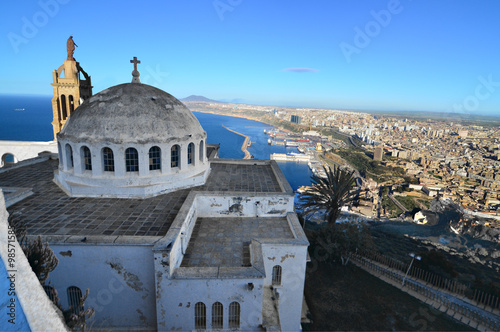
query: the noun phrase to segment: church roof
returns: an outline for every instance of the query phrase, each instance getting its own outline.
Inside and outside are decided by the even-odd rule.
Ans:
[[[137,143],[141,144],[154,143],[166,143],[191,139],[203,139],[204,131],[196,118],[184,104],[171,95],[150,85],[133,83],[128,83],[111,87],[96,94],[82,103],[71,115],[59,135],[59,139],[69,139],[75,141],[83,141],[88,143],[103,142],[119,144],[124,143]]]
[[[0,187],[32,187],[33,195],[9,207],[7,210],[26,225],[28,235],[61,236],[67,238],[71,236],[88,237],[99,236],[109,237],[111,242],[122,236],[145,237],[160,237],[166,234],[191,190],[203,192],[233,192],[240,194],[267,193],[274,196],[279,193],[294,194],[274,161],[240,160],[220,160],[212,161],[212,170],[205,185],[144,199],[100,198],[74,198],[67,195],[52,181],[54,170],[58,168],[58,162],[54,160],[40,161],[0,172]]]

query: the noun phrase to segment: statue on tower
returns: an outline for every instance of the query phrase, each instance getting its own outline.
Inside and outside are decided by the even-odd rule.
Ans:
[[[79,46],[75,44],[73,40],[73,36],[70,36],[67,41],[67,53],[68,55],[67,60],[70,60],[75,61],[74,57],[73,56],[75,50],[75,46],[77,47]]]

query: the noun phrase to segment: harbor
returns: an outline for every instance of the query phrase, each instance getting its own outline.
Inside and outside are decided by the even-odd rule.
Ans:
[[[243,158],[244,159],[252,159],[252,154],[251,156],[250,152],[246,149],[251,146],[250,137],[248,136],[233,130],[229,128],[222,124],[222,127],[229,131],[241,136],[245,138],[245,139],[241,147],[241,151],[243,151],[245,155]]]
[[[276,129],[268,131],[263,131],[269,136],[268,140],[268,144],[272,146],[285,146],[289,151],[289,148],[296,148],[298,152],[277,153],[273,153],[270,155],[270,159],[280,162],[284,162],[307,163],[312,174],[322,178],[326,177],[324,169],[324,163],[320,160],[319,155],[324,152],[323,145],[328,146],[328,137],[321,137],[320,135],[313,131],[306,132],[301,135],[282,132]],[[303,191],[308,186],[302,186],[298,188],[297,192]]]

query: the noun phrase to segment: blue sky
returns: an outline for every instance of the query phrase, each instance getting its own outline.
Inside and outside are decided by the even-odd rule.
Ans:
[[[213,99],[241,98],[250,103],[363,110],[407,110],[457,112],[479,114],[500,114],[500,26],[498,20],[500,1],[426,0],[355,1],[351,0],[191,0],[134,1],[54,0],[26,1],[3,1],[0,5],[0,93],[37,94],[51,95],[52,70],[58,68],[66,57],[66,40],[72,34],[78,47],[74,56],[91,76],[95,93],[110,86],[130,81],[133,67],[129,60],[136,55],[141,61],[139,68],[142,81],[160,88],[180,98],[196,93]]]

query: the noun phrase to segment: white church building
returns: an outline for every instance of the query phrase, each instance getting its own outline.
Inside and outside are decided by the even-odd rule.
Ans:
[[[111,87],[89,97],[68,116],[57,136],[57,154],[46,154],[0,169],[0,187],[4,192],[11,217],[26,224],[29,237],[39,236],[47,241],[59,260],[58,266],[50,275],[46,289],[49,295],[55,288],[64,308],[70,307],[89,288],[90,294],[85,304],[96,309],[92,325],[94,329],[150,330],[300,330],[308,241],[294,211],[294,193],[275,161],[218,159],[218,146],[207,145],[207,135],[191,111],[173,96],[157,88],[140,83],[137,67],[132,82]]]

